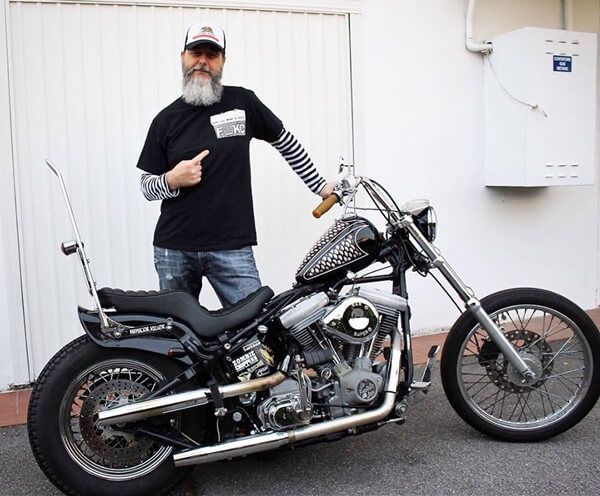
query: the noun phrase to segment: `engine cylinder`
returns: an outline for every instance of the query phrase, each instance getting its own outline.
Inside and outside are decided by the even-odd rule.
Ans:
[[[279,317],[279,319],[283,326],[288,329],[307,327],[321,318],[323,312],[321,311],[329,302],[329,298],[324,292],[320,292],[298,302],[284,309]]]
[[[382,314],[380,325],[369,354],[369,358],[373,360],[380,354],[383,348],[385,341],[390,334],[394,326],[397,325],[398,319],[398,312],[394,315],[388,315]]]
[[[378,330],[371,347],[369,357],[372,361],[381,353],[385,341],[392,331],[393,327],[397,325],[400,312],[405,311],[408,307],[407,300],[401,296],[375,289],[371,289],[360,287],[355,290],[355,294],[372,302],[381,316]]]
[[[284,309],[279,318],[283,326],[288,329],[296,341],[301,345],[304,350],[315,350],[320,348],[316,340],[310,327],[321,319],[326,311],[325,308],[329,301],[328,297],[325,293],[320,292],[302,300]]]
[[[359,296],[368,300],[376,306],[381,313],[392,313],[406,310],[408,306],[407,300],[401,296],[375,289],[369,289],[361,286],[356,289],[354,293]]]

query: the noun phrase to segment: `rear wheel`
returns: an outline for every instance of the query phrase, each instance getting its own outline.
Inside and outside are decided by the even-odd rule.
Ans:
[[[576,305],[560,295],[539,289],[520,288],[499,292],[483,299],[481,304],[536,376],[536,381],[523,384],[521,376],[470,313],[462,315],[448,334],[441,362],[441,372],[444,389],[453,408],[467,423],[484,433],[507,441],[535,441],[544,439],[565,431],[580,421],[594,405],[600,393],[600,336],[596,327],[587,314]]]
[[[129,403],[144,396],[181,371],[177,363],[156,355],[133,350],[110,350],[99,347],[84,336],[67,345],[54,356],[42,372],[33,389],[28,414],[28,428],[30,443],[36,460],[49,479],[66,494],[84,496],[123,494],[134,495],[165,494],[183,479],[191,469],[177,469],[172,462],[173,447],[159,442],[152,438],[135,434],[130,425],[99,426],[96,421],[97,411]],[[201,422],[201,418],[194,419],[191,412],[152,419],[150,428],[163,432],[176,428],[198,437],[198,430],[194,423]]]

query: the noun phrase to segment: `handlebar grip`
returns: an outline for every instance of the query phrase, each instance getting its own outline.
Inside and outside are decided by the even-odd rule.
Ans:
[[[333,192],[330,196],[325,199],[314,209],[312,213],[313,217],[317,218],[317,219],[330,210],[340,199],[338,195]]]

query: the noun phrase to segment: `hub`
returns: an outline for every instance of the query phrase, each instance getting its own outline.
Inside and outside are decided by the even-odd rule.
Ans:
[[[508,360],[491,339],[487,340],[482,346],[478,357],[480,365],[485,367],[488,375],[498,388],[515,393],[523,393],[540,384],[552,371],[552,364],[551,359],[552,349],[543,337],[535,332],[524,329],[517,329],[505,332],[505,336],[516,349],[523,360],[536,376],[532,383],[523,382],[524,378]]]

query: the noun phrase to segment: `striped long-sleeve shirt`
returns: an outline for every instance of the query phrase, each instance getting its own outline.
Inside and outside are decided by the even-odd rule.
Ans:
[[[269,143],[280,152],[283,157],[294,171],[303,181],[313,193],[318,194],[325,185],[327,183],[318,172],[308,154],[295,137],[287,129],[283,129],[276,140]],[[162,200],[175,197],[179,195],[179,189],[171,191],[168,186],[166,178],[166,173],[161,175],[155,175],[148,173],[143,173],[141,177],[141,190],[147,200]]]

